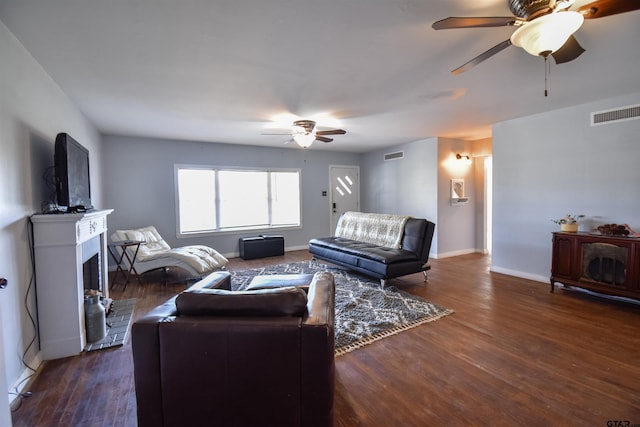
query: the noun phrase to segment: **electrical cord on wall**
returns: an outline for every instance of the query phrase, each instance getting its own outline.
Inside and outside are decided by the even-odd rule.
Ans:
[[[31,263],[31,274],[24,302],[26,312],[31,322],[33,329],[33,337],[23,352],[21,359],[23,365],[32,372],[29,375],[20,381],[15,387],[13,392],[9,392],[10,395],[17,397],[17,403],[12,406],[11,411],[14,412],[18,410],[22,405],[22,399],[32,396],[32,392],[28,391],[24,392],[20,392],[19,389],[22,385],[33,377],[38,370],[29,365],[25,360],[28,352],[34,344],[38,336],[37,333],[37,325],[35,320],[29,309],[29,296],[34,285],[35,281],[35,254],[33,240],[33,224],[30,218],[29,218],[27,226],[28,232],[29,258]]]

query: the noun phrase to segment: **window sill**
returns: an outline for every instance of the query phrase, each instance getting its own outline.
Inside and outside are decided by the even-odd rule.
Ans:
[[[186,233],[178,233],[176,237],[179,239],[207,237],[208,236],[237,235],[245,235],[253,233],[256,234],[274,234],[274,232],[278,232],[292,230],[298,230],[303,228],[301,224],[296,226],[268,227],[262,227],[258,228],[254,227],[241,228],[227,229],[218,231],[216,230],[202,232]]]

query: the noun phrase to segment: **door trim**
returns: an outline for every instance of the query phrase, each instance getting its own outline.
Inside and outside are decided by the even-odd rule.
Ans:
[[[357,200],[358,210],[360,210],[361,203],[360,184],[360,165],[329,165],[329,202],[328,206],[329,220],[329,227],[330,225],[329,235],[332,235],[335,230],[336,224],[333,223],[333,209],[332,207],[334,202],[333,197],[333,170],[338,168],[347,169],[351,169],[356,171],[358,177],[357,186]]]

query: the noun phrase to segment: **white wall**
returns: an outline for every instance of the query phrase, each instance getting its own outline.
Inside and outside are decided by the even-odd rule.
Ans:
[[[361,191],[362,211],[367,212],[407,215],[419,218],[424,218],[436,223],[436,230],[430,251],[434,256],[438,251],[438,165],[438,144],[437,137],[387,148],[364,154],[362,159],[361,172]],[[384,154],[398,152],[404,151],[404,158],[390,161],[384,161]]]
[[[640,199],[639,195],[640,173],[640,120],[615,123],[590,127],[590,112],[640,104],[640,92],[628,95],[495,124],[493,128],[494,183],[494,222],[492,270],[548,282],[551,260],[551,233],[559,227],[550,221],[570,213],[587,215],[581,224],[581,229],[587,231],[601,223],[627,223],[635,229],[640,229]]]
[[[214,165],[219,166],[297,168],[302,169],[302,229],[262,231],[266,233],[284,235],[286,250],[308,248],[308,241],[314,237],[330,235],[329,197],[321,195],[323,191],[329,192],[329,166],[333,164],[348,165],[360,165],[360,154],[307,150],[288,147],[271,148],[213,143],[165,140],[115,136],[104,136],[105,192],[106,205],[116,210],[109,218],[109,230],[137,228],[148,225],[154,225],[170,246],[182,246],[190,244],[204,244],[215,248],[223,254],[237,256],[239,250],[238,241],[239,237],[259,234],[254,232],[222,233],[218,235],[177,239],[176,234],[176,223],[174,181],[174,164]]]
[[[428,219],[436,224],[436,229],[432,243],[430,256],[436,258],[452,256],[478,251],[479,244],[476,235],[476,205],[481,202],[476,194],[476,179],[484,177],[476,172],[475,158],[469,166],[466,161],[456,160],[455,153],[472,156],[476,143],[467,141],[439,137],[426,139],[379,150],[364,154],[361,167],[362,199],[363,211],[397,214],[404,214]],[[451,179],[465,179],[465,193],[469,200],[467,204],[459,206],[451,206]],[[384,154],[404,151],[404,159],[384,161]],[[490,153],[490,140],[482,140],[479,148],[481,156]]]
[[[8,278],[9,286],[0,292],[0,323],[4,325],[1,350],[4,354],[8,386],[15,385],[26,371],[21,359],[35,332],[25,308],[25,297],[28,293],[28,305],[32,315],[36,317],[35,292],[28,240],[29,232],[29,217],[40,210],[41,203],[51,195],[42,177],[47,167],[53,166],[53,143],[58,132],[67,132],[90,150],[92,190],[96,206],[100,206],[102,194],[100,186],[100,138],[97,132],[61,90],[2,23],[0,23],[0,95],[0,183],[0,277]],[[26,354],[25,360],[32,365],[38,363],[36,341]]]
[[[472,156],[472,142],[446,138],[438,138],[438,225],[438,251],[437,256],[440,258],[476,252],[475,215],[475,205],[478,201],[476,193],[474,166],[474,158],[469,165],[465,159],[457,160],[456,154]],[[468,199],[467,204],[451,205],[451,179],[464,179],[465,189],[465,195]]]

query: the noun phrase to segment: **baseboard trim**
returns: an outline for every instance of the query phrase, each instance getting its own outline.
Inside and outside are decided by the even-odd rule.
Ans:
[[[8,396],[10,408],[19,398],[18,394],[22,393],[26,389],[37,374],[39,369],[43,362],[40,352],[27,364],[36,370],[36,372],[32,372],[30,368],[25,368],[15,382],[8,391],[9,392]]]
[[[476,253],[482,253],[482,251],[477,249],[464,249],[462,250],[453,251],[447,252],[434,254],[430,254],[430,258],[436,259],[440,259],[458,256]]]
[[[549,284],[549,276],[543,276],[506,268],[494,266],[489,267],[491,272],[499,273],[530,280],[544,283]]]

